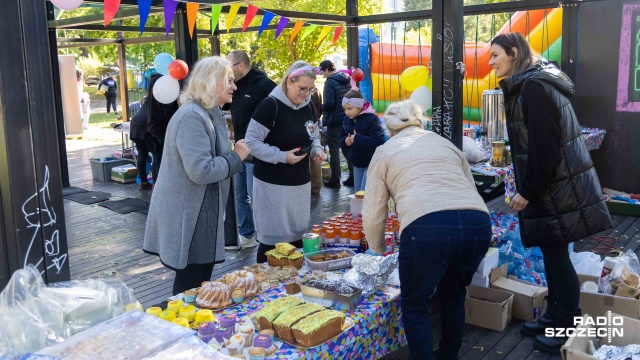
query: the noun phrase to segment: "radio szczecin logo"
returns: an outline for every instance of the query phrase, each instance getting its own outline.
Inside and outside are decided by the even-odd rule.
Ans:
[[[607,311],[607,316],[589,317],[585,318],[581,317],[574,317],[574,328],[567,328],[551,327],[545,329],[545,337],[584,337],[591,338],[595,337],[606,338],[610,344],[612,337],[622,337],[624,332],[623,325],[623,318],[620,316],[612,316],[611,311]]]

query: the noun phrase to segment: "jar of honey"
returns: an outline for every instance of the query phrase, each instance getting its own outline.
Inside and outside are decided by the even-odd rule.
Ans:
[[[335,228],[332,226],[328,226],[327,229],[327,231],[325,235],[325,243],[336,243],[336,237]]]
[[[349,244],[350,242],[350,232],[347,226],[342,226],[340,229],[340,243],[343,244]]]
[[[322,231],[320,227],[320,225],[313,225],[312,229],[312,233],[316,234],[320,236],[322,235]]]
[[[505,142],[503,141],[496,141],[492,142],[492,151],[491,166],[498,167],[502,167],[506,166],[506,162],[504,156],[504,152]]]
[[[350,245],[355,246],[360,246],[361,244],[361,235],[359,229],[356,227],[352,227],[350,231],[350,239],[349,241]]]

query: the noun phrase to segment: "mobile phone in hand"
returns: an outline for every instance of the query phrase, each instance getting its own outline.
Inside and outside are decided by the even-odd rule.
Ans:
[[[310,152],[312,148],[312,144],[311,144],[307,146],[303,148],[302,148],[296,152],[295,151],[294,155],[299,156],[306,154]]]

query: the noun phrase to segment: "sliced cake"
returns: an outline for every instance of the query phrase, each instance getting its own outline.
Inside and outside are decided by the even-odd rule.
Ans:
[[[279,338],[289,341],[295,340],[291,327],[305,317],[314,313],[324,310],[324,307],[314,304],[307,303],[293,307],[282,313],[273,323],[273,327]]]
[[[316,346],[341,333],[345,318],[345,314],[341,312],[333,310],[324,310],[310,315],[299,321],[291,328],[297,343],[303,346],[310,347]]]
[[[279,253],[286,256],[292,255],[296,250],[296,248],[292,245],[288,243],[275,243],[275,248],[277,251]]]
[[[303,302],[302,300],[296,297],[286,296],[277,299],[269,303],[262,309],[256,313],[255,317],[261,330],[269,329],[273,329],[272,323],[280,314],[294,306],[302,304]]]

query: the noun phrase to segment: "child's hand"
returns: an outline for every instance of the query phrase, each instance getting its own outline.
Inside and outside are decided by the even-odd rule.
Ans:
[[[354,129],[354,133],[349,135],[345,138],[345,143],[347,146],[351,146],[353,144],[356,133]]]

